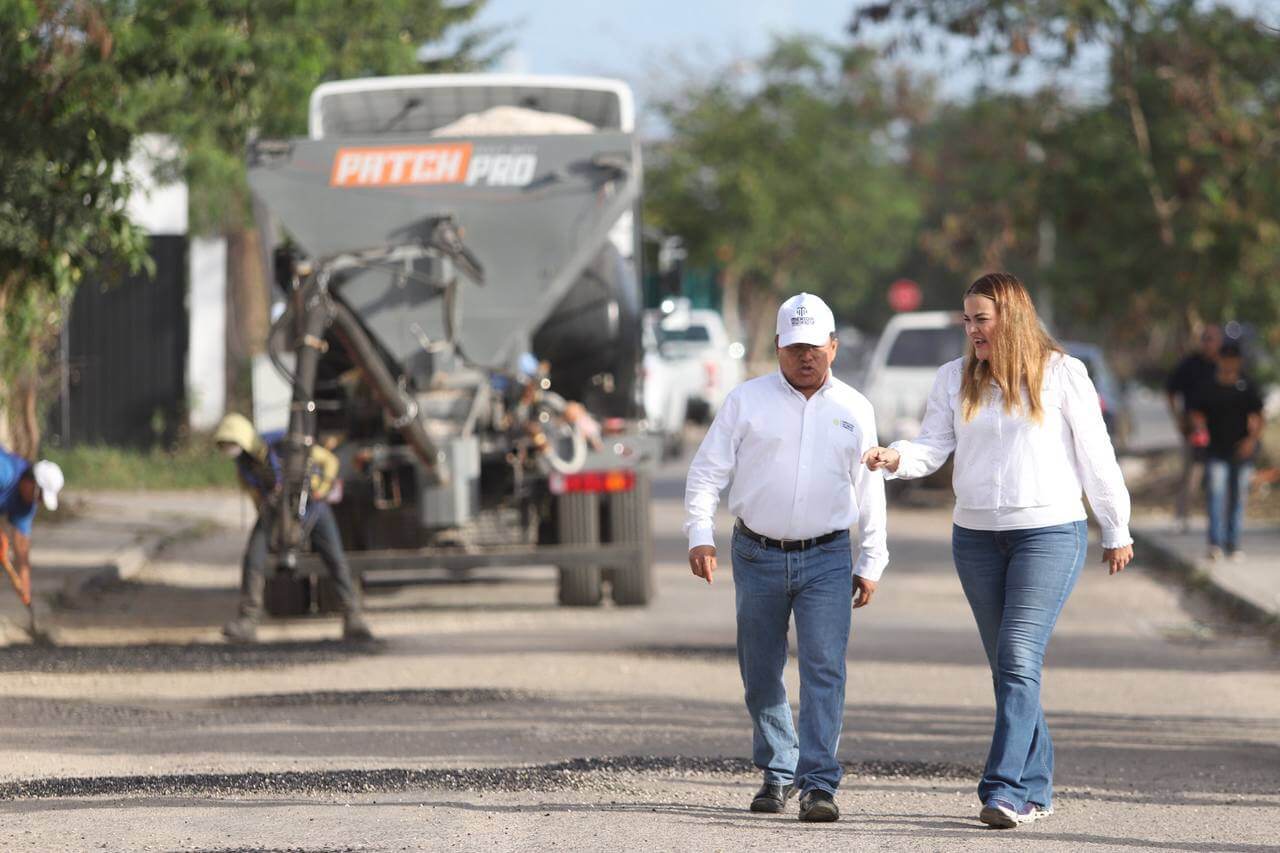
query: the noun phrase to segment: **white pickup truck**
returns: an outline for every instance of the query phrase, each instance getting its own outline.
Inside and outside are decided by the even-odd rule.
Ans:
[[[886,446],[893,440],[915,438],[919,432],[927,400],[939,366],[965,354],[965,340],[959,313],[944,311],[923,311],[897,314],[888,322],[870,358],[862,390],[874,407],[879,442]]]
[[[744,348],[741,343],[732,340],[719,313],[708,309],[693,309],[677,304],[675,308],[664,316],[657,327],[660,355],[671,367],[686,395],[688,416],[696,420],[711,420],[730,390],[744,379],[745,371],[743,363]]]

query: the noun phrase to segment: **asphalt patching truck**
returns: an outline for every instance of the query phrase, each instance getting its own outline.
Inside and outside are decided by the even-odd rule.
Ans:
[[[341,459],[343,488],[334,508],[353,570],[369,583],[380,575],[395,581],[491,566],[556,566],[562,605],[596,606],[607,594],[618,605],[644,605],[651,598],[650,470],[660,448],[634,426],[639,415],[642,310],[637,248],[642,170],[630,90],[615,80],[492,75],[423,75],[325,83],[312,94],[307,138],[253,141],[248,154],[249,180],[284,307],[269,334],[268,352],[290,389],[282,466],[281,519],[273,547],[279,569],[269,585],[268,609],[278,615],[328,608],[329,598],[303,543],[308,449],[320,442]]]

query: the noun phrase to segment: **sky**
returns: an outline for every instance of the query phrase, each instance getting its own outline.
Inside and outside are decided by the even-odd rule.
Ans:
[[[856,0],[575,0],[491,0],[474,23],[482,27],[502,26],[513,47],[495,70],[518,73],[557,74],[618,77],[630,83],[642,108],[656,90],[680,78],[683,72],[709,71],[760,55],[768,48],[773,34],[807,33],[843,40]]]
[[[481,25],[506,25],[516,45],[506,59],[503,70],[534,73],[630,76],[672,59],[719,64],[760,53],[768,46],[771,33],[809,32],[841,39],[852,12],[855,0],[620,0],[491,0],[478,19]]]
[[[635,91],[644,123],[643,106],[682,81],[764,54],[774,35],[805,33],[843,41],[854,9],[865,0],[593,0],[491,0],[474,23],[482,27],[501,27],[512,47],[495,71],[616,77],[627,81]],[[981,78],[976,71],[953,60],[928,59],[916,55],[907,60],[911,66],[941,78],[941,95],[962,98]],[[1105,80],[1105,56],[1100,52],[1072,71],[1068,84],[1087,96],[1090,90],[1100,88]],[[1224,2],[1243,12],[1256,12],[1267,22],[1280,26],[1280,0],[1203,0],[1207,3]],[[1030,88],[1044,80],[1026,76],[1021,85]]]

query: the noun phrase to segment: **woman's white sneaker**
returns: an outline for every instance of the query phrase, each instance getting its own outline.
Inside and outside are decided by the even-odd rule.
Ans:
[[[979,815],[979,821],[993,828],[1005,829],[1014,828],[1021,824],[1033,822],[1040,816],[1036,811],[1036,807],[1028,803],[1018,808],[1008,801],[1001,798],[993,797],[985,803]]]

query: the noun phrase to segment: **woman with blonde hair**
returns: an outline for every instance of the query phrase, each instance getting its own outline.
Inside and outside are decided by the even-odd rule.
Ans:
[[[1112,574],[1122,571],[1134,555],[1128,529],[1130,500],[1103,421],[1098,395],[1082,362],[1065,354],[1040,324],[1026,287],[1011,273],[991,273],[976,280],[963,295],[967,355],[939,368],[918,438],[868,450],[863,460],[870,470],[886,469],[890,477],[915,478],[934,473],[954,450],[953,558],[993,675],[996,709],[992,742],[978,791],[982,806],[978,819],[992,827],[1009,828],[1052,814],[1053,747],[1040,702],[1041,667],[1052,629],[1085,563],[1088,537],[1082,487],[1100,524],[1104,560]]]

